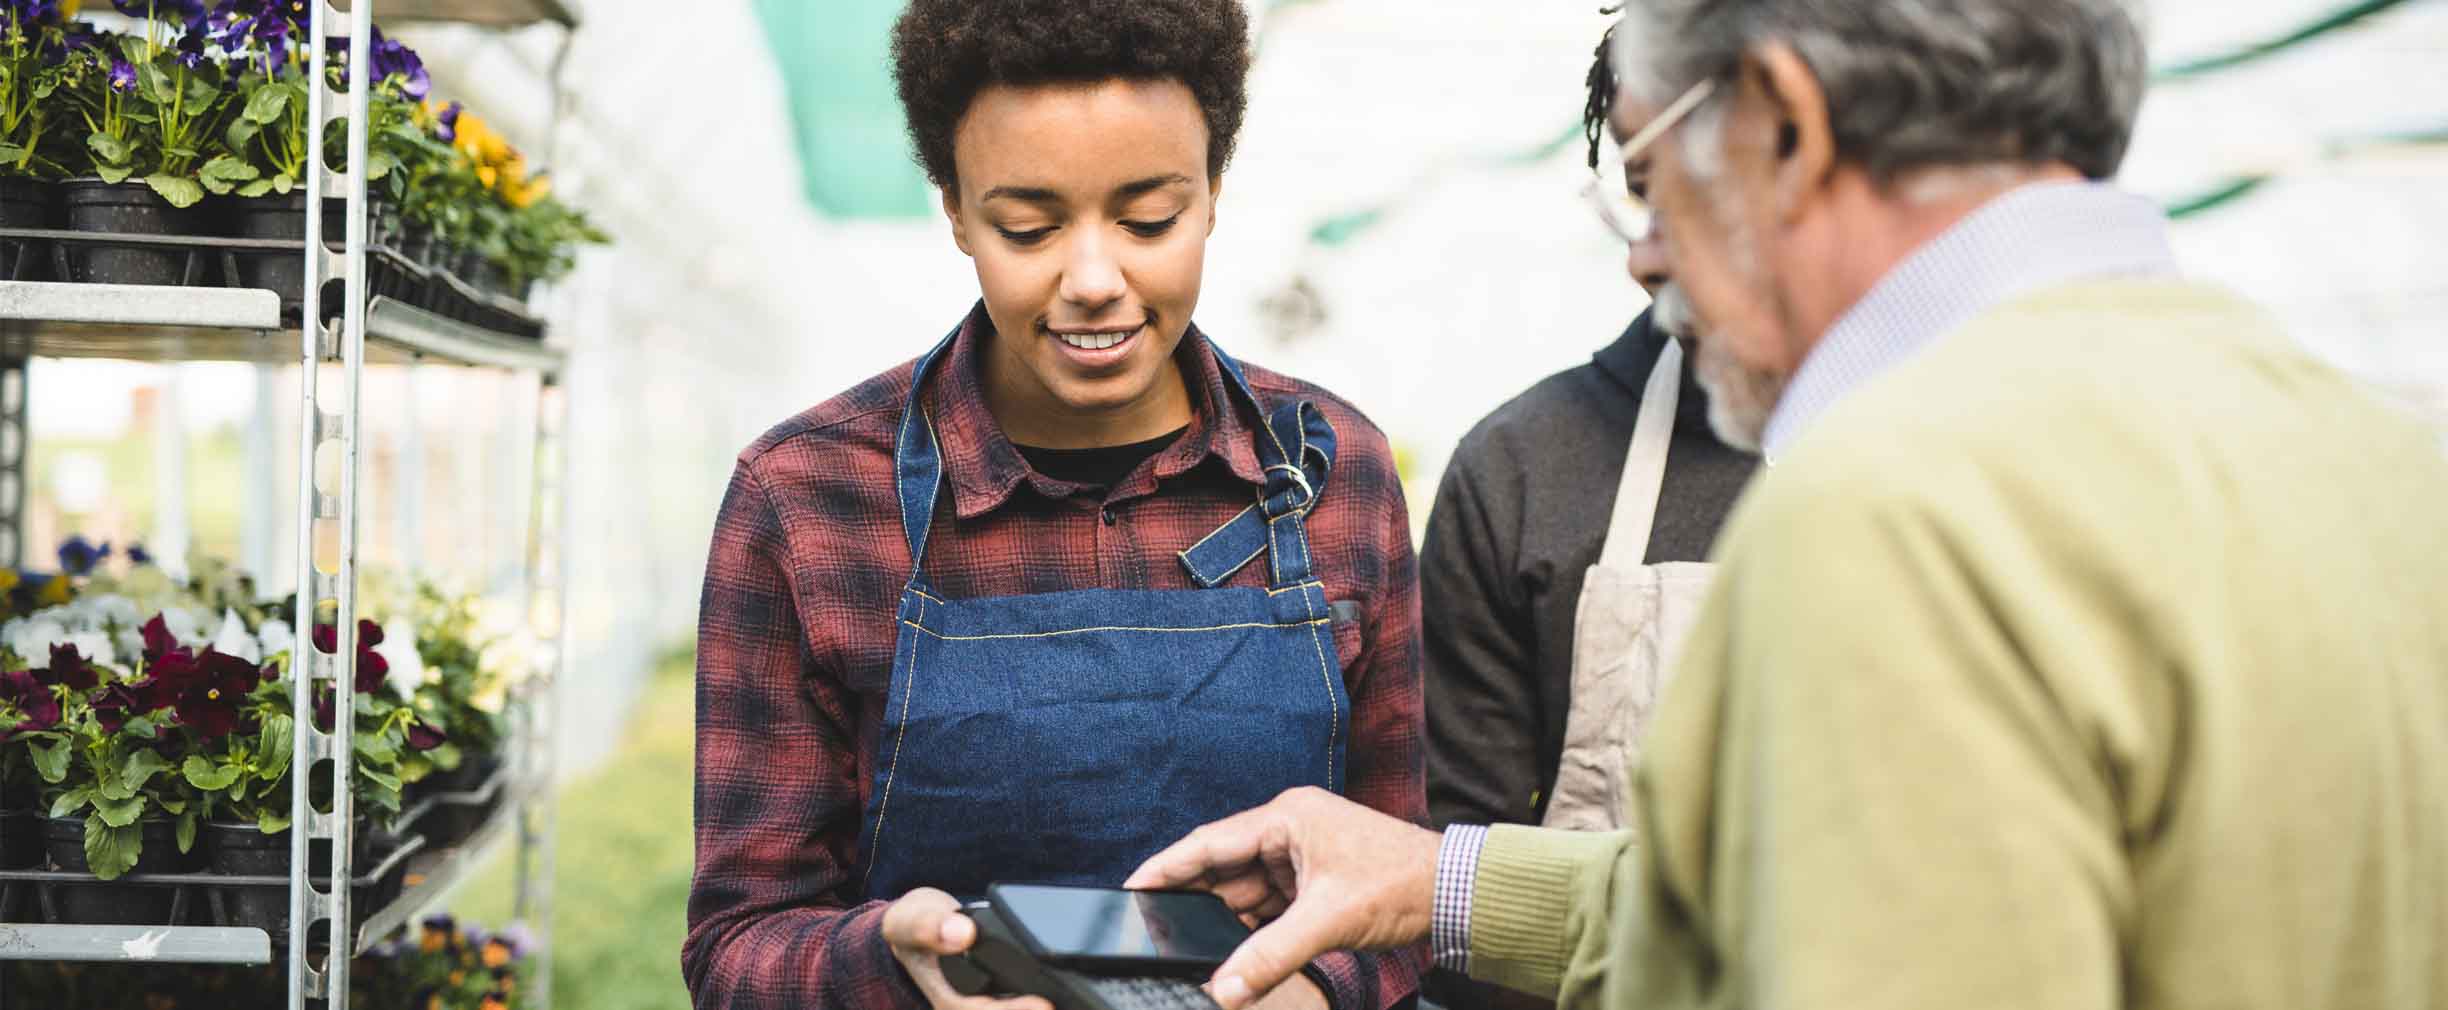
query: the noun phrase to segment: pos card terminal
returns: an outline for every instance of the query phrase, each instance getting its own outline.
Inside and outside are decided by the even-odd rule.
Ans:
[[[988,897],[963,909],[977,924],[977,939],[968,954],[943,958],[942,969],[951,986],[966,995],[1033,995],[1045,998],[1059,1010],[1219,1010],[1200,987],[1250,933],[1237,917],[1214,895],[1188,892],[1140,892],[1099,888],[998,884],[990,886]]]

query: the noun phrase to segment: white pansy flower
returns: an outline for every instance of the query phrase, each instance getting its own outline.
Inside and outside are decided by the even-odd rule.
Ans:
[[[263,655],[257,640],[247,629],[242,619],[234,610],[225,610],[223,620],[210,646],[212,650],[246,660],[250,663],[260,663]]]
[[[294,633],[286,622],[276,619],[270,619],[265,621],[258,631],[258,638],[261,644],[262,655],[273,655],[291,651],[294,646]]]
[[[60,622],[47,616],[38,615],[31,619],[10,622],[7,640],[9,647],[30,666],[40,667],[48,664],[51,646],[67,641],[69,634]]]
[[[135,601],[125,596],[113,594],[90,597],[85,601],[97,625],[115,625],[121,627],[135,627],[141,625],[139,609]]]
[[[428,682],[430,674],[415,647],[417,629],[411,621],[396,619],[383,626],[383,642],[372,650],[384,659],[388,666],[387,681],[400,698],[412,698],[417,688]]]
[[[213,628],[207,624],[207,619],[197,612],[186,608],[173,606],[165,608],[160,612],[166,628],[178,645],[199,649],[210,644]]]
[[[117,652],[108,634],[99,630],[76,632],[69,636],[68,642],[85,658],[92,663],[105,666],[117,666]]]

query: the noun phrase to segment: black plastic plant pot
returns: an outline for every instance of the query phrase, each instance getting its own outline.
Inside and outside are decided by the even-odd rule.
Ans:
[[[40,814],[32,810],[0,809],[0,870],[21,870],[39,866],[44,858],[45,851],[43,841]]]
[[[70,924],[170,925],[177,908],[177,888],[112,881],[89,884],[62,884],[51,887],[51,900],[61,922]],[[142,821],[143,848],[132,874],[163,874],[188,872],[194,867],[191,856],[177,851],[175,823],[165,820]],[[61,819],[47,818],[42,822],[42,834],[52,868],[59,872],[90,873],[84,852],[85,821],[81,816]]]
[[[268,834],[253,825],[210,823],[200,826],[198,847],[206,872],[230,876],[287,877],[292,865],[292,835],[286,831]],[[213,909],[220,925],[260,927],[277,936],[285,934],[288,926],[289,894],[285,887],[248,886],[214,887]],[[371,868],[370,824],[360,823],[352,838],[352,873],[362,874]],[[309,860],[310,873],[321,878],[331,873],[328,849],[319,845]],[[370,896],[370,888],[358,892]]]
[[[451,272],[463,282],[472,287],[479,272],[486,262],[483,254],[473,249],[460,249],[451,267]]]
[[[62,221],[59,190],[56,184],[48,181],[24,177],[0,177],[0,228],[23,229],[47,229],[60,227]],[[36,274],[44,265],[42,256],[27,253],[39,244],[31,240],[0,240],[0,279],[39,279]]]
[[[200,234],[205,217],[194,208],[177,209],[141,181],[113,184],[97,179],[72,179],[62,183],[68,228],[75,231],[140,236],[189,236]],[[178,285],[188,282],[191,259],[201,266],[204,258],[183,250],[79,241],[68,248],[69,280],[81,283],[155,285]]]
[[[437,772],[418,783],[417,799],[442,798],[414,826],[425,838],[429,847],[438,849],[458,845],[482,826],[498,794],[492,800],[482,804],[448,802],[447,798],[471,794],[483,789],[502,766],[498,755],[468,755],[458,768],[448,772]]]
[[[306,264],[305,237],[306,198],[302,192],[284,196],[270,196],[240,200],[234,205],[235,233],[240,238],[296,241],[299,245],[295,251],[270,252],[250,250],[237,255],[238,282],[241,286],[275,291],[286,307],[301,304]],[[327,216],[326,233],[332,230]]]
[[[409,223],[402,226],[399,251],[405,260],[421,268],[430,269],[435,247],[435,239],[430,229],[420,225]]]

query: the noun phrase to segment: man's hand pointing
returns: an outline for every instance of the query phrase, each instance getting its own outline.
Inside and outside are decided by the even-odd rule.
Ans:
[[[1264,806],[1205,826],[1146,861],[1124,885],[1134,889],[1204,889],[1216,894],[1258,930],[1216,973],[1209,989],[1226,1010],[1238,1010],[1285,981],[1316,957],[1332,950],[1386,950],[1420,942],[1430,931],[1440,836],[1313,787],[1288,792]]]

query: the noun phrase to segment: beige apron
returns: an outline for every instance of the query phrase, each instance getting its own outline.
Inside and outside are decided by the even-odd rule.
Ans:
[[[1547,827],[1580,830],[1620,830],[1630,823],[1625,810],[1632,767],[1679,648],[1688,633],[1715,571],[1712,564],[1683,562],[1643,566],[1677,414],[1683,355],[1679,343],[1670,340],[1648,379],[1600,560],[1588,569],[1577,607],[1570,703],[1559,769],[1542,824]]]

